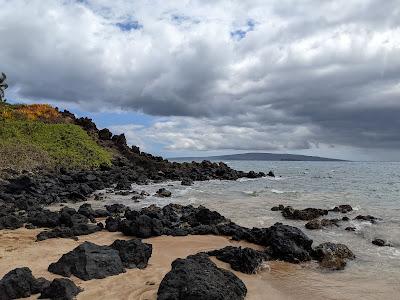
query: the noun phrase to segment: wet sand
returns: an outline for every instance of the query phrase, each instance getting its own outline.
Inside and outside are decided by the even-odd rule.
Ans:
[[[184,258],[189,255],[202,251],[217,249],[230,245],[245,246],[260,249],[259,246],[243,242],[234,242],[225,237],[217,236],[197,236],[175,237],[164,236],[142,240],[153,245],[153,253],[146,269],[142,270],[137,269],[129,270],[125,273],[103,279],[98,279],[87,281],[83,281],[73,276],[71,278],[75,283],[85,290],[78,295],[77,299],[156,299],[159,283],[171,267],[171,262],[177,258]],[[60,277],[47,271],[48,264],[56,261],[65,253],[71,250],[84,241],[90,241],[102,245],[108,245],[117,239],[130,239],[120,233],[112,233],[104,231],[86,236],[81,236],[77,242],[71,239],[52,239],[39,242],[35,242],[35,237],[40,230],[28,230],[23,228],[16,230],[0,230],[0,277],[4,276],[8,271],[18,267],[30,267],[35,277],[44,277],[48,279]],[[264,275],[270,271],[266,270],[254,275],[248,275],[233,271],[245,284],[248,290],[247,299],[251,300],[262,299],[294,299],[270,285]],[[228,265],[213,258],[218,266],[232,271]],[[37,294],[28,299],[37,299]],[[279,262],[274,268],[281,268]]]

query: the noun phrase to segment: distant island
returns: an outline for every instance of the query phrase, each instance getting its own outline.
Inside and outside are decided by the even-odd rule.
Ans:
[[[209,160],[216,161],[214,160],[221,161],[231,160],[256,161],[344,161],[344,160],[314,156],[310,156],[293,154],[287,154],[265,153],[244,153],[240,154],[236,154],[215,156],[201,157],[179,157],[169,158],[170,160],[181,161],[194,161]]]

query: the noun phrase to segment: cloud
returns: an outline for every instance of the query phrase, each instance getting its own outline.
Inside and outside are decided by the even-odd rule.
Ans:
[[[228,125],[218,120],[211,121],[207,119],[184,118],[176,117],[166,121],[157,122],[152,126],[146,130],[146,135],[154,140],[158,140],[167,145],[167,150],[198,150],[202,151],[211,149],[216,150],[230,149],[237,150],[248,150],[250,144],[253,150],[272,150],[272,151],[288,149],[302,149],[311,147],[307,141],[313,134],[309,127],[303,126],[293,127],[281,124],[273,125],[262,125],[256,126],[249,124],[248,126]]]
[[[101,110],[128,109],[168,118],[140,131],[162,142],[169,149],[295,150],[311,148],[322,144],[347,147],[400,149],[399,120],[400,106],[400,11],[396,0],[317,1],[311,0],[299,2],[292,0],[270,1],[187,1],[183,4],[167,1],[136,1],[120,0],[111,2],[103,0],[74,1],[70,0],[0,0],[0,35],[4,43],[0,50],[0,68],[8,74],[10,86],[17,97],[73,103],[86,110]]]
[[[128,124],[124,125],[114,125],[109,128],[112,132],[114,134],[125,134],[127,141],[129,145],[135,145],[140,147],[142,151],[148,151],[146,145],[146,137],[142,134],[144,127],[144,126],[136,124]]]

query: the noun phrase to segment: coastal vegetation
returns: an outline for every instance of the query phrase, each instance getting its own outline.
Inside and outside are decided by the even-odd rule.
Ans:
[[[11,168],[31,170],[37,167],[50,167],[57,166],[74,167],[83,169],[97,167],[104,164],[110,166],[112,156],[111,152],[101,146],[83,129],[77,125],[68,123],[55,108],[45,104],[21,105],[13,105],[4,103],[0,103],[0,165],[2,169]]]

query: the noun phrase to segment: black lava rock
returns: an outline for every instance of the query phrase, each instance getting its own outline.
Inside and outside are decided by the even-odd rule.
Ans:
[[[85,216],[90,219],[91,217],[92,219],[95,215],[95,213],[91,206],[91,204],[87,203],[85,203],[81,205],[78,210],[78,213]]]
[[[370,215],[362,216],[364,215],[358,215],[358,216],[354,218],[354,220],[367,221],[368,221],[372,223],[377,223],[375,222],[379,219],[375,217]]]
[[[105,128],[101,130],[98,133],[99,139],[102,140],[111,140],[112,136],[112,134],[109,129]]]
[[[269,259],[269,257],[266,253],[255,250],[251,248],[243,248],[239,247],[227,246],[225,248],[208,252],[206,253],[211,256],[216,256],[216,258],[224,262],[229,263],[232,269],[244,273],[249,274],[253,274],[257,272],[261,267],[263,262]]]
[[[119,219],[111,217],[108,217],[105,222],[106,222],[106,224],[105,228],[110,232],[114,232],[118,231],[119,227]]]
[[[156,196],[161,197],[171,197],[172,193],[166,189],[165,188],[161,188],[156,192]]]
[[[135,236],[141,238],[148,238],[154,236],[158,236],[162,235],[164,231],[164,227],[161,221],[156,218],[152,218],[147,215],[141,215],[131,220],[124,220],[119,223],[119,230],[126,235],[131,236]]]
[[[342,205],[336,206],[332,209],[330,211],[343,213],[347,213],[353,211],[353,209],[351,205],[345,204],[347,205]]]
[[[380,247],[387,246],[389,246],[390,248],[391,244],[386,242],[385,240],[381,239],[375,239],[372,241],[372,245],[373,244]]]
[[[172,264],[172,270],[163,278],[158,291],[158,300],[184,300],[191,299],[196,300],[204,299],[223,300],[227,299],[234,300],[241,300],[245,298],[247,290],[243,282],[235,275],[231,272],[219,268],[209,259],[207,255],[203,253],[189,256],[185,259],[177,259]]]
[[[106,210],[112,214],[119,214],[124,213],[127,208],[126,206],[122,204],[117,203],[115,204],[107,205],[105,206]]]
[[[38,227],[45,227],[52,228],[58,226],[60,223],[60,217],[58,212],[48,211],[50,210],[42,209],[44,210],[31,211],[29,212],[28,217],[28,222]]]
[[[311,259],[310,253],[312,249],[311,246],[313,241],[306,236],[300,229],[288,225],[284,225],[281,223],[277,223],[269,228],[263,229],[253,229],[252,232],[255,237],[255,242],[258,244],[263,245],[268,247],[268,253],[273,258],[295,263],[312,260]]]
[[[115,190],[128,190],[128,192],[131,188],[131,183],[127,181],[119,181],[116,186]]]
[[[118,251],[107,246],[101,246],[88,242],[83,243],[71,251],[65,254],[55,263],[50,264],[48,270],[53,273],[68,277],[74,275],[82,280],[99,279],[125,272],[120,256]]]
[[[44,288],[39,298],[40,299],[48,299],[67,300],[71,300],[83,290],[76,286],[74,282],[68,279],[64,278],[55,278],[48,287]]]
[[[0,217],[0,230],[5,229],[16,229],[22,227],[24,223],[24,220],[13,215],[6,215],[8,216],[4,216]]]
[[[347,246],[343,244],[338,244],[327,242],[328,243],[323,243],[313,249],[312,253],[313,257],[320,262],[320,264],[322,267],[334,270],[342,270],[346,265],[346,260],[351,260],[355,258],[355,256],[351,250]]]
[[[356,231],[356,227],[349,227],[351,226],[347,227],[344,229],[347,231]]]
[[[321,219],[323,220],[318,219],[314,219],[305,224],[305,227],[310,230],[321,229],[325,227],[330,227],[334,226],[338,227],[339,225],[340,220],[338,219]]]
[[[319,217],[328,214],[328,210],[323,209],[311,208],[307,208],[302,210],[298,210],[291,207],[292,206],[286,206],[282,211],[282,216],[288,219],[297,220],[311,220]]]
[[[30,269],[26,267],[21,268],[17,268],[7,273],[0,281],[0,299],[3,300],[23,298],[29,297],[34,294],[40,293],[46,284],[46,280],[42,278],[38,279],[35,279]]]
[[[151,257],[152,251],[152,244],[143,243],[140,239],[133,239],[128,241],[122,240],[117,240],[112,243],[110,247],[118,251],[124,267],[131,269],[136,268],[142,269],[146,267],[148,263],[149,258]]]
[[[282,205],[278,205],[280,206],[275,206],[271,208],[271,211],[282,211],[285,207]]]

